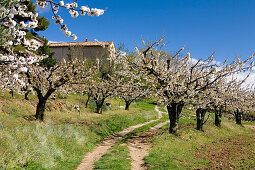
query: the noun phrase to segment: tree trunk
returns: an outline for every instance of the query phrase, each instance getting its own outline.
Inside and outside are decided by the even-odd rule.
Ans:
[[[238,111],[240,110],[238,109],[235,111],[234,112],[236,123],[237,124],[241,125],[242,123],[241,124],[242,116],[242,112]]]
[[[85,103],[85,108],[89,107],[88,106],[89,100],[89,97]]]
[[[197,128],[195,129],[200,130],[202,131],[203,130],[204,120],[206,113],[207,110],[205,109],[199,108],[196,110],[197,124]]]
[[[28,96],[30,92],[31,91],[27,91],[25,94],[24,98],[26,99],[24,100],[29,100]]]
[[[104,100],[100,101],[96,101],[96,113],[102,114],[102,110],[104,102]]]
[[[221,126],[221,121],[222,113],[222,109],[221,108],[218,110],[219,109],[215,109],[215,125],[219,127]]]
[[[169,133],[171,134],[175,134],[177,133],[178,125],[179,117],[181,112],[184,105],[183,103],[169,103],[171,104],[167,105],[168,115],[169,115],[170,123]]]
[[[36,112],[36,116],[35,114],[36,120],[43,121],[44,119],[44,115],[46,103],[47,100],[43,99],[39,99],[39,101],[37,105]]]
[[[125,104],[125,110],[129,110],[129,106],[131,105],[131,102],[127,101],[125,101],[126,106]]]
[[[89,101],[91,97],[92,96],[88,94],[88,98],[86,102],[85,103],[85,108],[89,107],[88,106]]]
[[[102,105],[101,104],[97,104],[96,107],[96,113],[102,114]]]
[[[13,99],[14,96],[14,91],[12,90],[11,89],[9,93],[10,93]]]

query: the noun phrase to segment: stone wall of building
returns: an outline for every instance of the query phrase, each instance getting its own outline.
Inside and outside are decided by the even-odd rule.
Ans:
[[[59,61],[64,58],[64,59],[68,60],[71,58],[78,58],[84,60],[85,58],[93,60],[97,58],[107,57],[108,53],[107,50],[102,47],[99,46],[95,47],[92,46],[88,47],[74,46],[70,46],[72,47],[50,47],[53,52],[55,53],[53,57],[57,59]]]
[[[53,57],[56,58],[59,63],[62,59],[70,60],[69,59],[73,58],[77,58],[82,60],[86,59],[84,58],[94,61],[97,57],[98,59],[102,58],[106,58],[113,55],[115,52],[115,47],[113,43],[111,42],[105,42],[105,44],[101,45],[96,44],[98,43],[92,42],[83,42],[79,43],[50,43],[49,46],[54,53],[55,53]]]

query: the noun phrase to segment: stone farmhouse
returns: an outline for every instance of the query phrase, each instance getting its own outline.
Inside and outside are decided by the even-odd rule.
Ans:
[[[65,42],[53,43],[49,43],[48,45],[53,52],[55,52],[54,56],[53,57],[57,59],[59,63],[62,59],[69,60],[74,57],[75,57],[81,60],[88,59],[92,60],[93,61],[98,58],[98,59],[102,58],[113,57],[116,51],[115,46],[113,42],[99,42],[97,41],[93,42],[89,42],[86,38],[86,41],[82,42]]]

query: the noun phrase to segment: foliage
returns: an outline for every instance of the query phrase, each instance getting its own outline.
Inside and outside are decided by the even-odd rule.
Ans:
[[[43,59],[43,60],[40,61],[40,65],[44,67],[47,67],[49,69],[53,67],[57,64],[57,61],[54,57],[53,59],[54,52],[52,52],[50,48],[47,44],[48,44],[48,41],[46,40],[44,40],[44,42],[43,46],[39,47],[37,51],[37,54],[40,55],[47,55],[48,57]]]

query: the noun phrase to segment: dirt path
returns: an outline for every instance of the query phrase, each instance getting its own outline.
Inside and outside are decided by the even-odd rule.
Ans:
[[[130,152],[131,162],[131,170],[143,170],[147,168],[144,165],[144,157],[148,155],[148,151],[147,150],[151,147],[149,141],[148,141],[151,136],[153,135],[153,131],[157,130],[161,127],[169,123],[169,121],[165,121],[167,122],[163,122],[153,127],[148,131],[143,133],[140,133],[134,136],[130,139],[126,143],[128,147]],[[159,114],[160,115],[162,115],[162,112],[158,110],[157,106],[155,109]]]
[[[247,128],[251,130],[255,130],[255,125],[244,125],[246,129]]]
[[[87,153],[81,163],[78,167],[77,170],[92,170],[94,166],[94,163],[100,159],[106,152],[107,154],[107,150],[122,137],[128,133],[138,128],[148,124],[156,121],[162,118],[162,111],[161,113],[158,109],[158,106],[156,106],[155,109],[158,113],[158,119],[153,120],[140,124],[133,126],[130,127],[116,134],[111,137],[107,138],[100,143],[97,147],[90,152]]]

